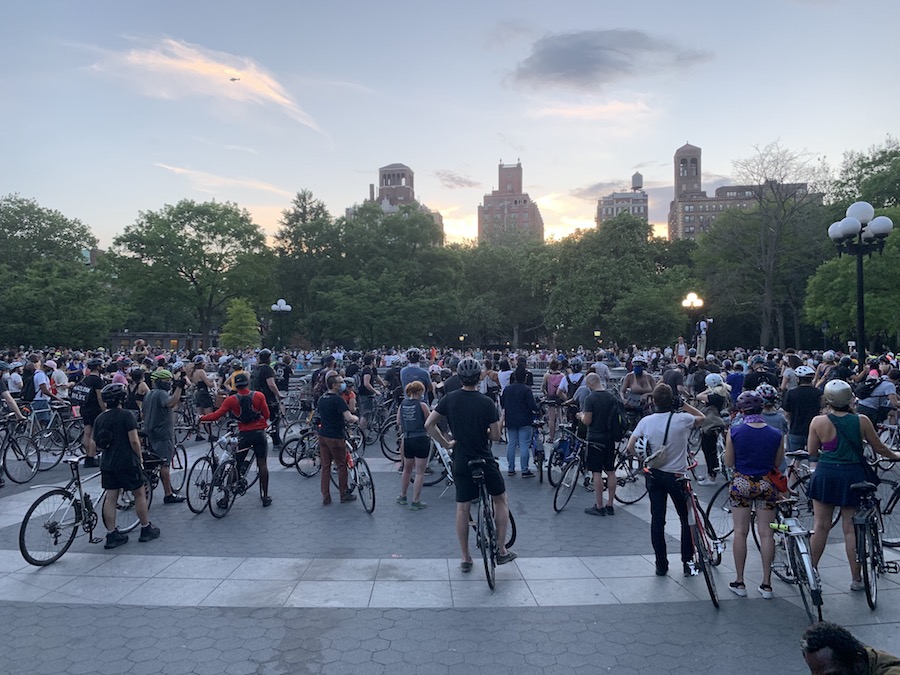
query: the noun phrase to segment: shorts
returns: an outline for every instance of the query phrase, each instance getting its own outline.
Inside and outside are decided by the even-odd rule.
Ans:
[[[358,412],[361,414],[371,412],[374,410],[375,404],[375,396],[358,395],[357,398]]]
[[[151,452],[161,458],[164,466],[168,466],[170,463],[175,451],[174,441],[171,439],[153,439],[149,437],[147,439]]]
[[[479,491],[478,486],[471,476],[471,470],[467,463],[468,459],[464,461],[454,461],[452,467],[456,490],[456,502],[461,503],[474,501],[479,498]],[[505,494],[505,484],[497,462],[494,458],[487,459],[484,468],[484,478],[488,493],[493,496]]]
[[[735,472],[731,484],[729,496],[729,505],[734,508],[755,508],[759,510],[773,510],[779,497],[778,491],[765,476],[748,476]]]
[[[134,490],[140,487],[144,482],[144,473],[138,466],[111,470],[101,470],[101,488],[109,490],[116,490],[120,489],[129,490]]]
[[[425,459],[429,456],[431,443],[428,436],[423,437],[405,438],[403,445],[403,453],[405,458],[410,459],[416,458]]]
[[[255,430],[253,431],[247,431],[239,432],[238,441],[239,453],[251,449],[253,449],[256,460],[262,460],[266,458],[267,450],[267,442],[264,430]]]
[[[809,499],[835,506],[852,507],[858,507],[860,502],[860,495],[851,491],[850,486],[856,483],[864,482],[866,478],[865,471],[860,463],[840,464],[820,461],[809,483],[808,494]]]
[[[857,408],[857,412],[864,415],[870,419],[874,425],[884,422],[887,419],[890,408],[889,407],[881,406],[877,409],[871,408],[866,406],[858,405]]]
[[[587,446],[587,451],[585,465],[588,470],[592,472],[599,472],[604,471],[611,472],[615,470],[615,451],[613,446],[604,443],[591,441]]]
[[[82,406],[81,411],[81,417],[85,426],[93,426],[96,420],[100,413],[99,411],[95,412],[87,413],[89,414],[84,413],[84,409]]]
[[[194,402],[197,407],[203,409],[211,409],[215,406],[211,394],[207,391],[199,391],[195,394],[195,398]]]

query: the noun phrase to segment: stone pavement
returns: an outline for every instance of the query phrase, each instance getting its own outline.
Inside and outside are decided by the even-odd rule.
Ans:
[[[775,581],[776,600],[764,601],[753,590],[759,582],[759,558],[751,543],[746,578],[751,597],[741,600],[726,590],[734,570],[729,550],[716,572],[722,607],[714,610],[701,579],[678,575],[676,540],[670,540],[671,577],[658,578],[653,572],[647,499],[629,507],[618,506],[615,517],[596,518],[582,513],[594,498],[580,487],[563,514],[552,512],[552,488],[533,479],[508,478],[510,501],[518,525],[517,560],[498,569],[497,591],[491,595],[477,562],[472,574],[461,574],[454,534],[452,489],[440,498],[443,486],[425,488],[426,511],[411,512],[394,503],[400,477],[370,449],[377,499],[375,514],[367,515],[358,503],[321,506],[318,478],[306,479],[271,460],[273,506],[263,510],[254,494],[240,498],[224,520],[193,514],[184,506],[162,506],[158,490],[150,516],[163,529],[160,540],[107,551],[81,537],[58,563],[42,569],[25,564],[17,550],[18,522],[41,490],[9,485],[0,492],[0,623],[5,646],[0,673],[433,673],[719,673],[738,668],[783,673],[806,673],[797,642],[806,624],[796,589]],[[849,574],[839,537],[836,533],[820,568],[826,588],[825,617],[848,626],[860,639],[900,654],[900,578],[883,579],[878,610],[869,611],[862,593],[848,593]],[[62,467],[36,479],[49,484],[66,479]],[[677,519],[672,511],[668,529],[672,532]],[[710,496],[714,488],[701,488],[701,496]]]

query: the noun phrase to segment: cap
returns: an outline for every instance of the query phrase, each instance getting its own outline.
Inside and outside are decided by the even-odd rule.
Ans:
[[[53,368],[53,370],[56,370],[56,363],[57,362],[52,359],[47,359],[44,363],[44,367],[49,368]]]

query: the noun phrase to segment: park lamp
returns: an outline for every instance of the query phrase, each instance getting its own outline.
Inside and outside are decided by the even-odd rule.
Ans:
[[[887,216],[875,216],[874,206],[866,202],[861,201],[853,203],[847,210],[845,218],[832,224],[828,229],[828,235],[837,248],[839,256],[844,253],[861,256],[883,251],[885,240],[893,228],[893,222]]]
[[[682,307],[689,310],[693,310],[701,308],[703,305],[703,301],[695,292],[690,292],[682,301]]]

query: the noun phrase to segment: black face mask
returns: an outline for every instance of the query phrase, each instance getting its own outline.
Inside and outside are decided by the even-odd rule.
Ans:
[[[172,382],[168,380],[163,380],[156,383],[156,387],[164,391],[170,391],[172,388]]]

